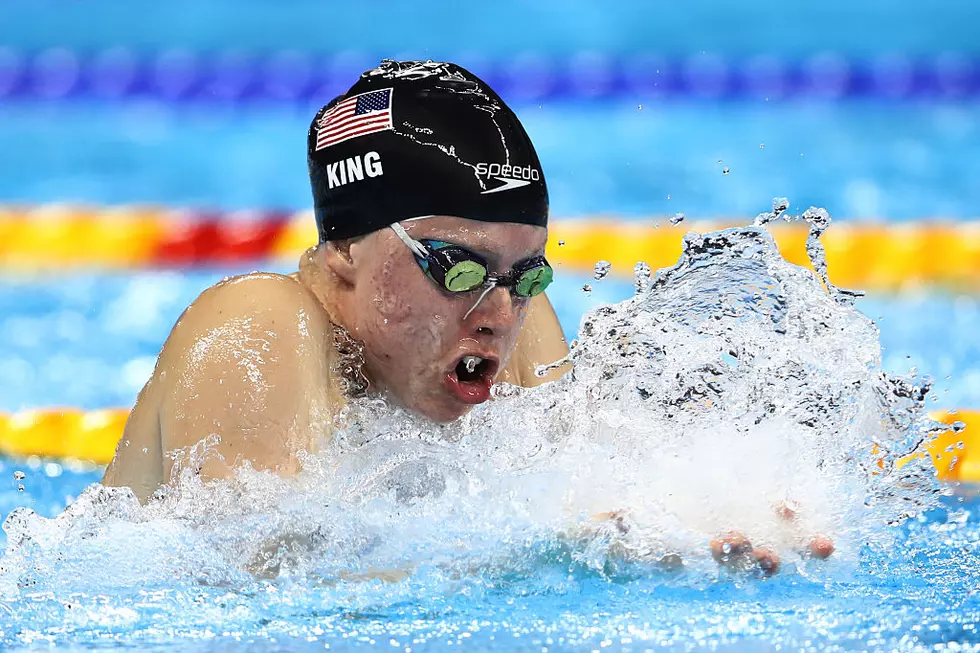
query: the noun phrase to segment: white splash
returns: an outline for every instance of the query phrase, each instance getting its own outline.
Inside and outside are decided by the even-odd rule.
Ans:
[[[791,559],[818,532],[838,542],[837,559],[853,559],[860,543],[888,537],[887,525],[930,503],[938,490],[931,469],[917,461],[898,469],[894,463],[942,428],[924,416],[927,384],[882,373],[876,326],[810,271],[785,262],[762,225],[687,236],[679,264],[653,275],[646,264],[637,265],[636,296],[619,304],[602,306],[586,315],[569,357],[575,368],[559,381],[534,389],[497,385],[494,400],[452,425],[434,425],[374,399],[356,402],[338,417],[339,432],[319,453],[304,456],[304,471],[292,480],[244,468],[231,480],[204,484],[187,467],[169,488],[143,507],[125,490],[91,487],[61,516],[49,520],[21,508],[7,518],[8,550],[0,571],[0,601],[11,601],[39,586],[58,596],[128,587],[166,587],[182,583],[241,587],[265,577],[311,578],[317,588],[366,579],[438,578],[442,581],[482,574],[528,574],[567,557],[575,568],[615,574],[624,567],[649,569],[676,554],[692,569],[713,570],[706,542],[733,529]],[[790,524],[776,516],[776,507],[785,501],[799,507],[799,519]],[[409,594],[419,588],[411,582],[386,592]]]

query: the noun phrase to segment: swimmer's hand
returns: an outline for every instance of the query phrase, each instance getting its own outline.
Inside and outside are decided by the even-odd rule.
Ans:
[[[776,553],[767,549],[753,546],[747,538],[738,532],[731,532],[726,535],[710,541],[709,546],[713,558],[721,565],[735,572],[746,572],[757,570],[767,577],[778,572],[781,560]],[[822,535],[811,535],[801,538],[798,533],[794,533],[793,538],[806,545],[801,547],[801,552],[804,556],[819,559],[826,559],[835,551],[835,545],[831,539]],[[624,535],[630,532],[631,526],[628,513],[622,510],[594,514],[592,520],[609,528],[615,532]],[[794,530],[799,530],[801,526],[798,506],[784,501],[776,506],[776,516]],[[670,553],[656,561],[665,569],[675,569],[684,565],[679,554]]]
[[[747,572],[758,568],[766,578],[778,572],[780,561],[778,555],[766,549],[753,547],[748,539],[736,532],[732,532],[724,537],[711,540],[709,546],[713,557],[718,564],[725,567],[734,572]]]
[[[777,554],[767,549],[754,547],[748,539],[738,532],[730,532],[726,536],[710,541],[709,545],[713,558],[721,565],[733,571],[740,572],[758,569],[767,577],[777,573],[780,565],[780,560]],[[795,537],[807,542],[802,551],[804,556],[820,559],[827,559],[835,550],[834,542],[828,537],[821,535],[811,535],[806,538]],[[789,526],[799,528],[799,507],[788,502],[782,502],[776,506],[776,515]]]
[[[799,517],[799,506],[793,502],[782,502],[776,506],[776,513],[781,520],[798,531],[797,536],[798,541],[805,542],[804,555],[819,559],[826,559],[831,556],[835,549],[833,540],[821,534],[805,533],[799,532],[803,525]]]

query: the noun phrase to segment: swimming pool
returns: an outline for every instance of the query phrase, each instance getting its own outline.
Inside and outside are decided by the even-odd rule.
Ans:
[[[604,574],[575,565],[564,552],[530,544],[513,561],[518,568],[528,558],[535,558],[533,575],[525,570],[453,580],[432,569],[393,588],[379,581],[353,586],[323,587],[302,578],[210,584],[208,577],[159,576],[155,582],[131,586],[109,558],[102,561],[102,577],[22,588],[15,603],[4,598],[0,614],[4,650],[172,650],[209,651],[248,650],[497,650],[501,651],[612,650],[841,650],[976,650],[980,647],[978,587],[980,563],[980,505],[952,500],[946,506],[900,528],[894,543],[885,548],[862,547],[853,559],[801,564],[769,580],[733,579],[703,570],[677,574],[637,569]],[[57,479],[32,470],[27,481],[33,492],[56,502],[98,476],[64,471]],[[45,581],[54,573],[70,577],[75,571],[67,565],[38,573]],[[7,488],[0,497],[6,505],[24,497]]]
[[[158,350],[180,313],[203,290],[224,277],[259,269],[288,272],[288,266],[248,265],[215,269],[76,274],[68,277],[59,274],[8,276],[0,281],[0,336],[6,344],[0,367],[0,387],[6,388],[0,399],[0,410],[14,411],[39,405],[70,406],[92,409],[130,406],[152,370]],[[973,296],[923,292],[913,295],[874,294],[859,301],[859,308],[880,325],[886,370],[900,374],[915,366],[936,379],[936,409],[980,407],[980,345],[973,334],[980,315],[980,302]],[[632,283],[613,276],[599,282],[582,274],[558,274],[551,295],[568,339],[573,339],[583,312],[602,303],[621,301],[632,294]]]
[[[517,106],[548,176],[552,215],[558,218],[603,215],[644,221],[681,212],[692,218],[745,219],[767,209],[771,198],[787,196],[801,207],[823,206],[838,220],[912,221],[942,218],[974,219],[980,198],[974,180],[980,172],[980,162],[973,155],[980,147],[980,120],[976,100],[893,103],[878,100],[831,102],[821,100],[700,102],[678,100],[645,102],[617,98]],[[184,107],[153,103],[112,103],[93,101],[50,103],[14,100],[0,104],[0,138],[10,146],[0,152],[0,192],[7,203],[45,203],[53,199],[104,205],[147,203],[229,211],[262,208],[306,210],[310,200],[302,138],[318,105],[251,106],[195,104]],[[62,149],[54,123],[72,130],[74,147]]]
[[[337,473],[316,457],[299,487],[257,474],[206,491],[190,481],[156,507],[138,509],[123,495],[93,489],[102,469],[61,460],[0,458],[0,515],[10,517],[0,538],[0,649],[9,650],[529,650],[980,650],[980,502],[971,488],[941,488],[914,474],[882,501],[917,498],[930,507],[893,526],[861,503],[860,482],[891,473],[886,458],[816,490],[803,482],[839,454],[884,422],[872,408],[809,441],[784,423],[756,442],[721,423],[687,433],[682,414],[616,410],[617,398],[593,388],[597,404],[563,423],[556,403],[515,410],[480,433],[514,459],[539,444],[539,430],[553,419],[571,433],[597,415],[612,441],[650,426],[677,450],[639,440],[578,452],[570,467],[485,475],[486,450],[448,451],[427,440],[394,451],[405,501],[374,492],[384,479],[370,445]],[[86,202],[99,206],[145,203],[207,211],[304,210],[310,205],[302,141],[312,115],[347,79],[383,55],[461,58],[492,79],[527,124],[548,175],[555,218],[610,216],[652,227],[676,214],[746,223],[776,195],[826,207],[836,220],[899,223],[977,219],[980,139],[974,5],[961,0],[934,7],[902,0],[883,9],[835,0],[811,7],[762,2],[691,7],[626,1],[614,11],[580,2],[502,3],[490,14],[483,7],[387,2],[387,22],[354,7],[303,0],[284,7],[257,0],[175,3],[139,8],[122,0],[75,6],[13,0],[3,16],[14,25],[0,47],[0,203]],[[89,409],[131,406],[175,318],[201,290],[224,276],[270,267],[259,262],[219,268],[0,275],[0,411],[59,406]],[[767,483],[801,491],[803,509],[834,516],[838,552],[827,562],[810,561],[783,545],[783,571],[772,578],[721,571],[705,550],[709,532],[690,527],[678,511],[635,515],[631,532],[680,541],[684,568],[665,569],[616,532],[567,533],[538,515],[575,478],[581,495],[598,502],[612,487],[661,507],[690,497],[712,526],[733,520],[719,506],[739,506]],[[915,369],[936,379],[926,409],[980,408],[980,298],[927,288],[898,296],[874,292],[856,305],[880,326],[881,368],[895,376]],[[868,332],[812,363],[832,384],[813,376],[816,404],[832,414],[862,400],[849,389],[876,382],[877,363],[848,368],[849,355],[869,351]],[[587,309],[631,296],[632,281],[559,272],[552,296],[569,338]],[[735,526],[767,541],[769,505]],[[691,345],[672,371],[700,378],[700,350]],[[412,490],[444,478],[447,497],[413,503]],[[778,381],[799,371],[772,340],[785,365],[768,370]],[[627,386],[621,400],[637,402],[647,388]],[[741,367],[729,354],[720,359],[727,374]],[[858,379],[835,379],[836,363]],[[772,406],[796,397],[764,396]],[[702,403],[677,401],[696,414]]]
[[[647,650],[929,650],[954,642],[960,651],[980,649],[980,502],[965,495],[945,497],[941,505],[899,526],[881,529],[870,542],[839,542],[839,553],[827,562],[791,558],[774,579],[731,576],[695,555],[683,571],[666,571],[635,563],[592,565],[582,551],[514,522],[500,535],[460,533],[467,550],[464,562],[423,550],[411,577],[398,582],[326,580],[309,571],[264,579],[230,571],[219,544],[202,542],[178,520],[156,521],[140,540],[141,554],[126,553],[107,542],[98,501],[83,501],[90,516],[68,529],[68,539],[44,541],[45,528],[32,527],[36,544],[20,545],[0,578],[0,639],[7,650],[136,648],[154,650],[310,650],[361,648],[392,650]],[[180,311],[205,286],[237,269],[9,280],[0,287],[0,306],[11,312],[0,325],[12,349],[3,369],[6,409],[37,401],[96,407],[127,405],[150,370],[159,344]],[[938,382],[935,406],[977,405],[977,388],[969,383],[980,360],[972,334],[978,307],[971,298],[905,296],[862,299],[861,308],[881,322],[886,366],[903,373],[913,363],[952,377]],[[22,505],[53,518],[101,476],[101,469],[34,459],[0,461],[7,482],[0,493],[0,510],[5,514]],[[572,276],[560,280],[553,295],[564,326],[572,334],[583,311],[600,303],[620,300],[633,293],[630,282]],[[257,510],[260,528],[277,514]]]

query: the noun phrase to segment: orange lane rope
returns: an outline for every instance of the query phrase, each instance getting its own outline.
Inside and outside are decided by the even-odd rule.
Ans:
[[[0,455],[82,460],[102,464],[108,463],[112,458],[128,417],[128,409],[116,409],[88,411],[72,409],[37,409],[10,413],[0,413]],[[944,423],[963,422],[967,427],[959,432],[947,431],[928,445],[928,452],[937,470],[937,475],[944,480],[980,484],[980,411],[962,410],[951,413],[936,413],[931,417]]]
[[[0,270],[29,270],[89,267],[117,269],[153,266],[221,265],[268,260],[293,262],[318,239],[311,212],[243,212],[222,214],[147,207],[99,208],[44,206],[23,208],[0,207]],[[873,290],[893,290],[914,285],[937,285],[959,290],[980,290],[980,222],[933,221],[902,224],[854,222],[836,221],[823,237],[832,282],[838,285]],[[590,271],[599,259],[611,262],[613,275],[629,276],[636,262],[644,261],[656,268],[672,265],[680,255],[683,235],[690,230],[704,232],[735,224],[748,224],[751,220],[689,221],[674,226],[664,219],[616,219],[606,217],[590,219],[553,219],[547,255],[554,265],[576,271]],[[784,256],[793,263],[806,265],[806,227],[798,224],[777,224],[771,228]]]

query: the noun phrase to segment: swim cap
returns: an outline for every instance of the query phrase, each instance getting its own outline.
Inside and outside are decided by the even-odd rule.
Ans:
[[[546,226],[549,209],[547,189],[539,161],[530,139],[513,111],[479,78],[453,63],[384,60],[379,67],[365,72],[349,90],[318,111],[308,132],[308,164],[320,242],[361,236],[401,220],[428,215],[446,215],[491,222],[507,222]]]

